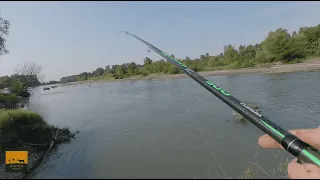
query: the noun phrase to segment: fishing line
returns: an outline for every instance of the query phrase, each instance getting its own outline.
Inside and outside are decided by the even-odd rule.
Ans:
[[[222,169],[223,175],[224,175],[227,180],[228,178],[227,176],[226,173],[222,167],[222,166],[217,157],[213,151],[207,140],[204,135],[200,128],[197,124],[195,120],[194,119],[193,117],[192,119],[195,125],[198,129],[199,133],[200,131],[201,136],[205,142],[212,155],[212,156],[218,165],[220,169],[221,171]],[[210,175],[211,177],[211,173],[210,171]]]

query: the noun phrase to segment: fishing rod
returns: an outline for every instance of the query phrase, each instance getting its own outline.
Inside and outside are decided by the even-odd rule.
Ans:
[[[294,135],[290,133],[286,130],[277,125],[244,103],[240,101],[227,92],[223,89],[212,82],[206,79],[174,58],[157,48],[151,44],[140,38],[135,35],[125,31],[120,31],[119,33],[123,32],[132,36],[140,41],[171,63],[180,69],[186,74],[221,100],[237,112],[243,116],[247,119],[258,128],[271,137],[280,144],[287,151],[297,158],[299,163],[309,163],[314,164],[320,167],[320,151],[314,147],[304,142]],[[150,52],[150,50],[147,51]]]

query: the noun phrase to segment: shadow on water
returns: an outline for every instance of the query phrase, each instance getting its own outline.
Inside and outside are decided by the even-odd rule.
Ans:
[[[230,177],[236,177],[244,171],[251,161],[255,160],[266,169],[273,169],[279,161],[275,158],[274,151],[281,160],[292,156],[280,150],[257,149],[257,139],[263,133],[250,123],[242,122],[236,122],[235,117],[231,114],[232,109],[188,77],[181,79],[168,79],[153,81],[131,81],[107,83],[94,83],[90,87],[82,85],[74,86],[64,86],[44,95],[42,89],[36,89],[35,94],[30,101],[29,108],[37,110],[49,123],[70,126],[72,130],[80,129],[80,134],[69,144],[65,144],[52,154],[45,164],[37,170],[34,178],[224,178],[223,171]],[[251,75],[221,76],[207,77],[213,82],[244,102],[248,102],[259,105],[264,115],[285,128],[308,128],[318,126],[318,121],[320,117],[320,97],[318,93],[320,83],[316,83],[319,77],[319,72],[299,73],[276,75]],[[260,154],[255,157],[257,150]],[[265,177],[261,173],[260,178]]]

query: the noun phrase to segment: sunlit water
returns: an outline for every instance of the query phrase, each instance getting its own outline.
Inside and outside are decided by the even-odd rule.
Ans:
[[[36,170],[33,178],[220,178],[231,177],[236,178],[248,167],[251,162],[256,162],[267,171],[276,167],[279,162],[283,162],[287,158],[292,159],[291,155],[280,150],[261,149],[257,145],[257,139],[263,133],[251,124],[237,121],[229,107],[190,78],[149,81],[129,81],[91,84],[64,86],[45,91],[39,88],[34,91],[34,95],[30,100],[29,108],[38,112],[51,124],[71,127],[72,131],[81,130],[69,144],[60,145],[58,150],[53,152],[44,164]],[[301,73],[274,75],[240,75],[207,77],[212,81],[245,103],[258,104],[264,115],[286,129],[305,128],[312,128],[320,125],[320,72],[306,72]],[[258,177],[266,177],[263,172]]]

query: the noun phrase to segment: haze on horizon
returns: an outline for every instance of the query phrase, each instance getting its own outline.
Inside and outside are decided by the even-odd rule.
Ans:
[[[9,36],[7,38],[7,49],[11,52],[6,55],[0,56],[0,76],[11,75],[18,64],[28,61],[33,61],[43,66],[44,81],[58,80],[62,77],[92,71],[99,67],[105,68],[106,65],[121,64],[127,62],[134,62],[142,64],[145,57],[149,57],[154,60],[161,60],[160,56],[153,52],[147,53],[148,48],[143,44],[132,38],[123,34],[118,37],[118,32],[124,30],[131,32],[155,45],[169,54],[174,54],[178,59],[187,57],[196,58],[203,54],[208,53],[214,55],[221,53],[224,45],[231,44],[235,46],[260,43],[266,37],[267,33],[281,27],[286,28],[291,32],[305,26],[314,26],[320,23],[320,2],[314,2],[187,2],[80,2],[0,2],[1,16],[11,23]]]

